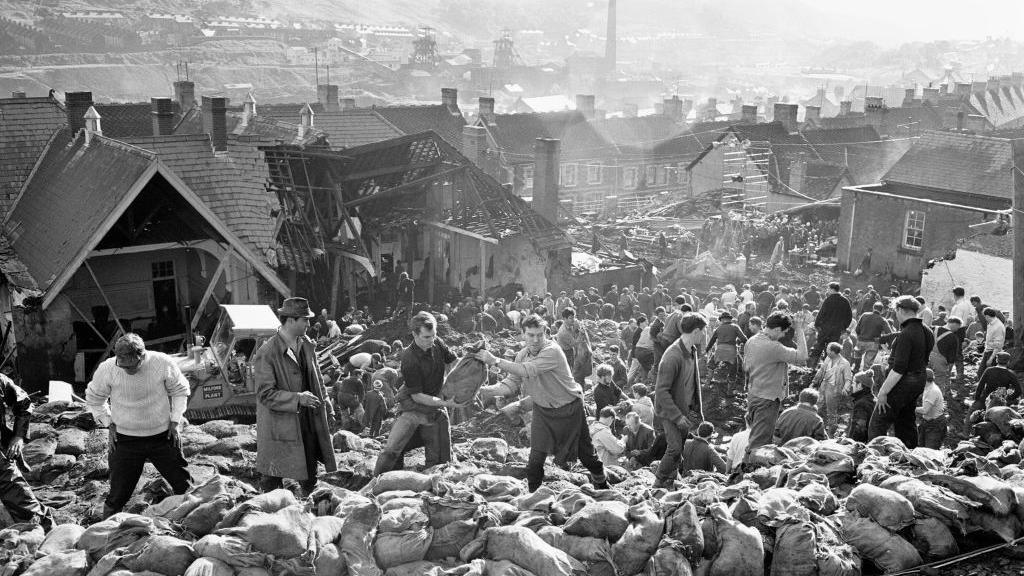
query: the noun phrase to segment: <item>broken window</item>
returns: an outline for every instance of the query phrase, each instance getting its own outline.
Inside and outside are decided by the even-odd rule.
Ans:
[[[919,210],[908,210],[906,214],[903,245],[905,248],[918,250],[922,248],[926,213]]]

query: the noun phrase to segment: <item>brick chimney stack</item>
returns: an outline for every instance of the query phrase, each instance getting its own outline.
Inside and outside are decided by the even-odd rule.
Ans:
[[[534,179],[532,209],[555,225],[558,221],[559,201],[560,149],[560,139],[537,138],[535,142],[534,151]]]
[[[741,108],[741,124],[757,124],[757,112],[758,108],[756,104],[744,104]]]
[[[886,108],[882,97],[865,97],[865,115],[867,120],[867,124],[877,128],[881,127]]]
[[[214,151],[225,151],[227,148],[227,137],[226,114],[228,99],[223,97],[215,97],[203,96],[201,106],[202,110],[203,130],[210,136]]]
[[[774,110],[775,104],[779,103],[779,97],[774,95],[767,98],[766,103],[765,111],[768,122],[774,121]]]
[[[846,100],[840,101],[840,109],[839,116],[849,116],[852,112],[852,101]]]
[[[939,104],[940,96],[938,88],[924,88],[922,94],[922,102],[934,106]]]
[[[154,136],[161,136],[173,134],[174,126],[173,102],[170,98],[160,97],[158,98],[151,98],[151,110],[152,130]]]
[[[905,94],[902,105],[905,107],[912,105],[915,98],[916,88],[905,88]]]
[[[955,88],[955,95],[961,99],[966,101],[970,97],[972,90],[972,84],[968,83],[956,83]]]
[[[195,93],[195,82],[188,80],[179,80],[174,82],[174,99],[178,102],[180,110],[183,114],[192,108],[196,102]]]
[[[589,94],[578,94],[575,96],[576,104],[576,110],[582,113],[587,120],[592,120],[595,116],[595,95]]]
[[[92,92],[68,92],[65,96],[65,105],[67,117],[67,123],[72,135],[77,134],[77,132],[85,127],[84,115],[93,105]]]
[[[815,125],[819,122],[821,115],[821,106],[805,106],[805,122],[810,124]]]
[[[317,86],[317,100],[322,106],[324,111],[338,111],[340,107],[338,95],[338,86],[333,84],[321,84]]]
[[[683,101],[679,99],[678,95],[674,95],[670,98],[663,100],[662,111],[664,115],[670,118],[673,122],[680,123],[686,118],[683,111]]]
[[[461,114],[458,103],[458,90],[454,88],[441,88],[441,96],[442,104],[453,114]]]
[[[478,99],[479,117],[489,124],[492,123],[495,113],[495,99],[492,97],[481,97]]]
[[[798,125],[797,120],[798,108],[798,104],[778,103],[774,103],[774,121],[779,121],[790,134],[798,132]]]
[[[480,168],[486,172],[488,172],[486,165],[488,144],[487,139],[487,130],[484,126],[467,125],[463,127],[462,136],[462,153],[470,160]]]

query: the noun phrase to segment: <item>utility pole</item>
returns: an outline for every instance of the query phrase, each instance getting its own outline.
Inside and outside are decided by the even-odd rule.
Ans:
[[[1024,174],[1020,165],[1024,158],[1024,146],[1011,142],[1013,162],[1011,183],[1013,187],[1013,195],[1010,220],[1013,227],[1013,292],[1012,323],[1014,330],[1014,345],[1018,354],[1014,369],[1020,369],[1023,361],[1022,355],[1022,342],[1024,342],[1024,218],[1019,217],[1024,209]]]

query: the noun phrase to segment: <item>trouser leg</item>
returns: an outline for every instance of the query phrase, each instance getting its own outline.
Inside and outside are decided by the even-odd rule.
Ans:
[[[884,412],[881,411],[879,405],[876,404],[869,421],[868,428],[868,440],[887,435],[890,427],[893,423],[893,410],[891,406]]]
[[[657,485],[668,486],[676,479],[682,454],[683,445],[688,429],[684,427],[679,427],[674,423],[662,422],[666,447],[665,452],[661,459],[656,475]]]
[[[595,486],[600,488],[607,487],[604,465],[598,457],[586,425],[585,418],[581,412],[581,418],[584,419],[582,431],[580,435],[578,447],[578,456],[581,463],[590,472],[592,481]]]
[[[260,479],[260,490],[265,493],[283,487],[283,478],[281,477],[267,475],[263,474]]]
[[[175,494],[184,494],[190,488],[192,479],[187,469],[188,464],[183,455],[180,445],[172,442],[165,438],[157,437],[152,443],[149,459],[157,470],[171,486]]]
[[[396,419],[389,436],[386,446],[378,455],[374,470],[374,476],[395,469],[395,465],[410,439],[415,435],[417,430],[420,426],[420,422],[413,412],[403,412]]]
[[[420,432],[424,442],[425,450],[425,468],[451,461],[451,444],[449,419],[446,410],[441,410],[431,425],[421,427]]]
[[[115,448],[108,454],[108,462],[110,485],[110,490],[104,504],[107,512],[111,514],[120,512],[131,497],[140,479],[147,456],[147,451],[141,439],[117,434]]]
[[[649,466],[653,461],[662,459],[665,453],[666,447],[667,446],[664,434],[660,432],[658,432],[655,437],[654,442],[648,450],[644,451],[637,457],[637,461],[644,466]]]
[[[16,522],[30,522],[37,517],[43,526],[52,525],[52,511],[37,500],[31,488],[20,472],[15,461],[3,458],[0,467],[0,501]]]
[[[862,362],[861,369],[869,369],[874,363],[874,361],[878,353],[877,345],[871,348],[865,349]]]
[[[531,447],[526,468],[526,477],[528,484],[529,491],[534,492],[539,488],[543,480],[544,474],[544,464],[547,458],[547,454]]]
[[[750,422],[750,432],[748,444],[744,460],[749,461],[749,456],[753,451],[761,446],[771,443],[781,403],[778,399],[771,400],[755,397],[748,397],[747,416]]]

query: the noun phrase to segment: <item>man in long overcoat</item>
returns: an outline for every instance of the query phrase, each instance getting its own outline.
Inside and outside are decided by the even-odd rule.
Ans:
[[[277,312],[282,324],[277,334],[261,346],[255,356],[254,365],[257,399],[257,454],[256,469],[262,476],[260,489],[267,491],[281,487],[283,478],[298,480],[308,495],[316,483],[317,462],[322,462],[327,472],[335,472],[336,466],[327,414],[327,403],[323,377],[316,362],[315,345],[306,335],[310,318],[314,317],[305,298],[287,298]]]

